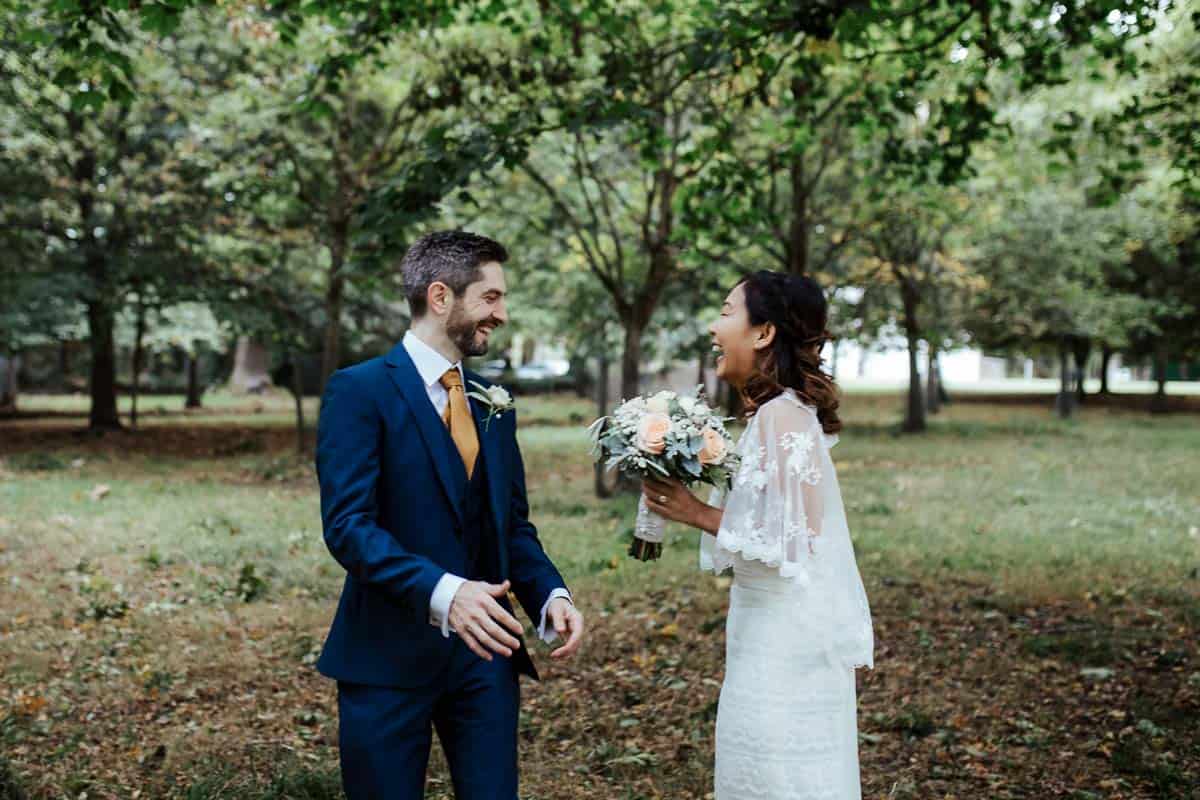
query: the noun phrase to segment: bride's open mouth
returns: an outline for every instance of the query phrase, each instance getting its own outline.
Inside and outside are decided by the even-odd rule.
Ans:
[[[723,349],[719,343],[713,342],[711,350],[716,355],[716,364],[719,366],[725,357]]]

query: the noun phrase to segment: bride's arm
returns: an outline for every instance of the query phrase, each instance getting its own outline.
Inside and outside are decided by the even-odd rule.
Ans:
[[[643,492],[649,509],[668,519],[689,525],[711,535],[716,536],[721,524],[723,509],[709,505],[701,501],[681,483],[674,480],[647,478],[643,483]]]

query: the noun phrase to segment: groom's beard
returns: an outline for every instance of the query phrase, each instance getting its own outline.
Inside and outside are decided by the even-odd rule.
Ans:
[[[500,326],[499,321],[490,317],[484,320],[472,320],[467,317],[460,301],[453,306],[447,322],[446,332],[448,337],[464,357],[473,357],[485,355],[488,351],[488,342],[477,343],[475,337],[479,328],[485,324],[494,329]]]

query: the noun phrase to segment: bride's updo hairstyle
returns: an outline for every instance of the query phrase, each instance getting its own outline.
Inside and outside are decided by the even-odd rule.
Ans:
[[[843,427],[836,411],[839,405],[837,388],[833,378],[822,369],[821,347],[832,338],[827,329],[827,302],[821,287],[810,277],[762,270],[749,274],[741,280],[750,324],[756,326],[771,322],[776,330],[772,345],[756,354],[756,369],[740,391],[748,417],[787,388],[793,389],[799,398],[816,409],[818,418],[826,434],[837,433]]]

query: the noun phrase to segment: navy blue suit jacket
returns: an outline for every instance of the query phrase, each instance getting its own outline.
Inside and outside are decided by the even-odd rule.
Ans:
[[[377,686],[416,687],[430,683],[448,665],[453,643],[429,622],[430,598],[437,583],[446,572],[469,578],[460,496],[463,468],[416,368],[402,343],[385,355],[336,372],[329,378],[320,410],[316,459],[325,543],[347,574],[337,611],[317,666],[321,673],[336,680]],[[501,580],[511,580],[513,591],[531,619],[537,620],[550,591],[566,585],[542,548],[528,514],[524,468],[516,437],[515,411],[506,412],[484,425],[487,408],[472,401],[486,472],[490,509],[496,533],[493,560]],[[513,657],[515,668],[537,677],[524,646]],[[480,376],[465,370],[466,380],[488,385]]]

